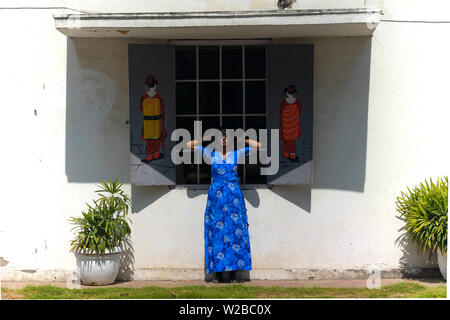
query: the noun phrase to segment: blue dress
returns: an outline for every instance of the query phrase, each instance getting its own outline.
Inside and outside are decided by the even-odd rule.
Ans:
[[[205,259],[206,273],[219,272],[237,270],[251,270],[251,258],[247,216],[246,211],[247,211],[242,193],[239,187],[238,166],[239,158],[250,152],[250,148],[246,147],[229,153],[224,161],[221,154],[201,146],[195,148],[203,152],[204,156],[209,158],[211,165],[211,184],[209,188],[204,220]]]

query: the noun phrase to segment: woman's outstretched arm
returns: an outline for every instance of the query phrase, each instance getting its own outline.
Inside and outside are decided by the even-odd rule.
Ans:
[[[261,143],[258,142],[258,141],[250,139],[244,139],[240,137],[237,137],[238,141],[245,141],[243,142],[253,148],[258,149],[261,147]]]
[[[250,139],[245,139],[245,143],[249,145],[251,147],[258,149],[261,147],[261,143],[258,142],[258,141]]]
[[[207,136],[202,139],[200,139],[192,140],[186,143],[187,147],[191,149],[194,149],[197,145],[201,145],[204,140],[206,141],[210,141],[212,138],[212,136]]]

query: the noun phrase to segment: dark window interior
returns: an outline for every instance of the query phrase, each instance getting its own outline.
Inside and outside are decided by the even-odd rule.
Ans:
[[[203,133],[209,128],[217,128],[221,126],[232,129],[241,128],[245,130],[252,128],[257,129],[266,129],[266,46],[242,45],[210,45],[200,46],[175,46],[175,71],[176,127],[189,130],[193,139],[193,128],[195,120],[201,120]],[[209,164],[183,164],[177,166],[176,174],[177,184],[188,185],[209,184],[211,179]],[[239,165],[238,173],[242,184],[266,184],[266,176],[260,176],[260,164],[250,165],[251,164]],[[195,155],[191,152],[192,160]]]
[[[222,46],[222,78],[227,79],[242,79],[243,70],[242,66],[243,64],[243,60],[242,58],[243,54],[242,50],[242,46]]]
[[[181,46],[176,48],[175,63],[176,61],[176,79],[179,80],[192,79],[196,79],[196,46]]]

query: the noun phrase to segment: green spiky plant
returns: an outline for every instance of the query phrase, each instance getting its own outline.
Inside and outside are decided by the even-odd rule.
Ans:
[[[408,187],[407,192],[401,192],[401,196],[397,198],[396,205],[401,219],[405,221],[406,235],[420,247],[424,252],[428,251],[431,259],[439,249],[443,255],[447,253],[447,235],[448,213],[448,176],[445,177],[439,178],[434,183],[431,179],[411,189]]]
[[[106,180],[99,185],[100,189],[95,191],[99,195],[99,199],[93,200],[93,205],[87,204],[88,209],[82,212],[82,217],[72,217],[68,220],[75,226],[71,229],[77,231],[75,237],[71,242],[71,251],[74,252],[90,254],[105,254],[106,250],[111,250],[116,247],[121,245],[124,241],[129,239],[131,232],[129,224],[130,220],[127,217],[131,203],[129,198],[122,189],[122,184],[117,181]]]

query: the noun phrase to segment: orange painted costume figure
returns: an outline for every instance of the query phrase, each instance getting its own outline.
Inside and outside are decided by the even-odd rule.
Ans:
[[[147,163],[151,161],[164,157],[162,153],[160,153],[160,148],[166,144],[164,140],[168,137],[165,126],[165,105],[164,101],[158,92],[156,91],[158,82],[153,76],[148,76],[146,79],[146,92],[142,97],[140,101],[140,109],[143,114],[143,124],[141,137],[146,143],[146,158],[142,161]]]
[[[288,85],[284,90],[286,96],[280,105],[279,110],[279,121],[280,119],[279,131],[282,147],[282,156],[287,159],[293,162],[298,162],[299,158],[296,154],[296,139],[300,137],[302,134],[300,123],[301,112],[302,108],[300,102],[296,97],[297,90],[294,85]]]

